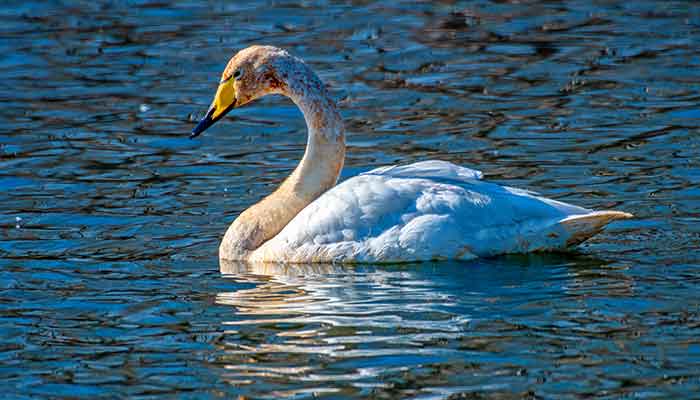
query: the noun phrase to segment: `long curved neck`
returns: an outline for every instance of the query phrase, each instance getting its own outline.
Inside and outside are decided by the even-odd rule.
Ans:
[[[344,162],[345,150],[344,125],[335,104],[326,91],[319,79],[309,70],[310,75],[303,79],[296,79],[288,83],[286,93],[299,108],[304,116],[308,131],[306,151],[300,163],[293,172],[283,183],[273,195],[287,197],[276,199],[289,201],[298,200],[302,203],[292,217],[336,183]],[[283,226],[290,221],[286,220]]]
[[[328,95],[321,81],[305,64],[301,63],[296,70],[288,71],[293,75],[282,73],[279,79],[284,83],[276,92],[290,97],[303,113],[308,129],[308,137],[306,151],[299,165],[277,190],[239,215],[227,231],[220,248],[220,258],[229,259],[245,259],[251,252],[276,235],[304,208],[336,183],[344,162],[345,151],[344,126],[334,103]]]

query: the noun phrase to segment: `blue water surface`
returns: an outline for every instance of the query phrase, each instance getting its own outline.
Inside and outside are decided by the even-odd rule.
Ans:
[[[0,4],[0,377],[2,398],[393,398],[438,399],[477,398],[695,398],[700,391],[700,77],[700,7],[693,1],[571,2],[345,2],[27,1]],[[459,263],[426,263],[407,265],[305,266],[218,264],[217,244],[229,223],[245,208],[273,190],[295,166],[305,149],[305,121],[290,101],[273,96],[237,110],[196,140],[186,138],[211,101],[222,69],[235,51],[251,44],[273,44],[305,59],[326,82],[346,121],[349,153],[343,178],[380,165],[438,158],[482,170],[488,179],[591,208],[625,210],[637,218],[617,223],[572,253],[513,256]]]

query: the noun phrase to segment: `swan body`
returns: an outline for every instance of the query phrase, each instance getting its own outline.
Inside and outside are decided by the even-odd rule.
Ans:
[[[309,131],[306,151],[299,165],[277,190],[239,215],[227,231],[220,246],[219,255],[224,260],[303,263],[316,262],[409,262],[442,259],[466,259],[510,253],[565,249],[580,243],[601,231],[606,224],[617,219],[631,218],[631,214],[617,211],[595,211],[542,197],[532,192],[482,181],[482,172],[443,161],[431,160],[407,165],[382,167],[366,172],[335,185],[343,164],[345,150],[343,125],[339,114],[320,80],[304,62],[275,47],[253,46],[241,51],[232,58],[224,72],[216,97],[206,116],[192,132],[196,136],[233,108],[270,93],[286,95],[299,106],[304,115]]]
[[[480,172],[442,161],[426,161],[398,167],[382,167],[349,179],[332,188],[306,207],[275,236],[250,255],[249,261],[334,262],[404,262],[441,259],[465,259],[502,254],[562,249],[578,243],[596,233],[610,220],[628,216],[618,212],[597,212],[538,196],[531,192],[482,181]],[[579,225],[572,222],[588,220]]]

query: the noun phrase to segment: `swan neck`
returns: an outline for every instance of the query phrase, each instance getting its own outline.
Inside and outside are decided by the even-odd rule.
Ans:
[[[305,206],[335,184],[342,168],[345,154],[344,129],[342,120],[337,110],[334,102],[329,96],[317,77],[315,83],[312,79],[299,89],[290,84],[290,91],[289,96],[303,113],[307,128],[307,144],[303,158],[297,167],[280,189],[286,186],[296,195],[307,200]]]
[[[298,107],[303,114],[307,127],[308,134],[306,150],[300,163],[276,191],[242,213],[229,228],[220,247],[220,258],[245,260],[258,248],[276,235],[303,209],[336,183],[344,162],[345,150],[344,127],[334,101],[329,96],[320,80],[305,64],[301,63],[291,71],[285,71],[277,78],[284,83],[279,93],[288,96]],[[296,77],[289,80],[289,76]]]

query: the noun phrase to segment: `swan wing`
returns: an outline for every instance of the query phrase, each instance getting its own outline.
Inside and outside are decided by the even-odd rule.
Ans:
[[[445,172],[432,168],[438,164],[419,163],[418,167],[414,164],[403,169],[399,167],[384,167],[349,179],[331,189],[305,208],[278,234],[253,253],[252,261],[325,262],[405,262],[436,259],[463,259],[509,253],[556,249],[579,243],[600,230],[606,217],[593,217],[596,213],[590,210],[539,196],[530,192],[478,180],[479,174],[472,173],[471,177],[457,166]],[[419,176],[409,176],[410,166]]]

